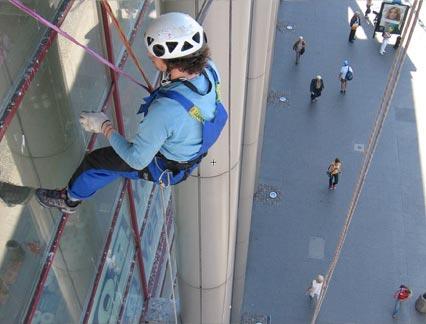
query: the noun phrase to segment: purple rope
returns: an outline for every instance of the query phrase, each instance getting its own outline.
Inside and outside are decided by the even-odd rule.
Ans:
[[[33,10],[27,7],[21,2],[18,0],[9,0],[10,3],[22,11],[26,13],[35,19],[42,24],[54,30],[58,33],[78,46],[82,48],[101,63],[106,65],[116,72],[126,77],[133,82],[143,87],[148,90],[148,88],[144,85],[138,81],[128,73],[122,70],[113,64],[91,49],[77,41],[77,40],[67,33],[38,14]]]

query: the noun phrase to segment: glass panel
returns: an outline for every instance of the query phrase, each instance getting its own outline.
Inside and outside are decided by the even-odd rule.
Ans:
[[[81,111],[97,111],[103,103],[109,89],[110,82],[109,75],[109,70],[81,48],[62,37],[58,37],[58,48],[61,58],[61,66],[65,87],[67,91],[66,95],[72,106],[75,116],[78,116]],[[97,1],[78,1],[73,7],[62,26],[64,30],[85,45],[102,55],[104,51],[104,38],[103,33],[98,15]]]
[[[129,291],[125,305],[124,312],[120,323],[138,323],[143,310],[144,300],[144,296],[141,283],[139,277],[139,269],[136,263],[136,265],[133,272]]]
[[[32,198],[33,190],[28,187],[19,187],[9,186],[8,183],[12,182],[19,184],[29,181],[37,177],[36,172],[29,158],[20,154],[19,148],[7,141],[8,133],[6,133],[6,137],[0,144],[0,202],[0,213],[2,220],[0,240],[0,323],[20,323],[25,315],[26,307],[31,297],[30,293],[39,275],[46,256],[47,248],[60,218],[44,209]],[[21,178],[25,172],[27,179]],[[22,173],[21,167],[27,168]],[[3,204],[6,200],[10,205]]]
[[[141,116],[135,114],[143,102],[143,98],[149,95],[146,90],[124,77],[120,77],[118,84],[119,84],[120,95],[126,133],[127,138],[131,139],[137,130],[138,125],[141,119]],[[146,27],[155,17],[155,7],[153,2],[147,9],[143,18],[143,23],[141,29],[136,37],[132,47],[145,73],[151,82],[155,80],[157,73],[153,65],[148,57],[144,41],[142,36]],[[134,76],[138,80],[144,83],[143,79],[132,60],[129,58],[126,63],[124,70]]]
[[[156,185],[151,204],[146,221],[146,225],[142,234],[141,241],[145,272],[148,282],[151,275],[151,271],[152,269],[160,238],[160,234],[164,223],[164,219],[162,203],[163,199],[166,203],[168,201],[170,193],[170,187],[164,189],[163,195],[162,196],[160,187]]]
[[[25,96],[23,102],[0,145],[0,199],[23,203],[14,207],[0,206],[0,214],[5,216],[0,243],[0,323],[6,318],[19,323],[22,318],[45,259],[46,248],[56,230],[60,215],[56,209],[44,209],[31,197],[32,191],[24,197],[23,189],[4,185],[5,182],[32,187],[58,188],[66,186],[69,178],[80,163],[90,134],[83,131],[78,123],[78,115],[81,110],[97,110],[103,102],[109,83],[104,68],[81,50],[62,38],[58,38],[53,44]],[[37,314],[47,321],[52,315],[65,320],[61,322],[76,322],[80,318],[83,306],[91,288],[93,279],[111,221],[112,209],[119,187],[119,182],[101,191],[79,209],[78,213],[71,217],[65,229],[59,250],[55,258]],[[103,43],[100,34],[96,3],[92,1],[79,1],[74,5],[63,25],[64,29],[97,51],[103,52]],[[30,25],[20,25],[12,24],[17,34],[25,34]],[[43,5],[52,5],[58,1],[48,0],[36,6],[39,13]],[[0,12],[8,5],[2,2]],[[18,61],[21,53],[14,56]],[[13,42],[20,40],[20,35]]]
[[[39,44],[42,36],[46,28],[31,17],[21,11],[6,1],[1,1],[0,6],[0,107],[5,96],[20,77],[29,61]],[[52,19],[59,5],[62,1],[57,0],[33,1],[25,1],[25,5],[33,9],[36,8],[37,12],[47,19]]]
[[[170,264],[167,259],[167,254],[165,257],[166,262],[167,260],[167,264],[164,264],[163,267],[167,267],[163,278],[163,282],[160,296],[166,298],[171,298],[172,296],[172,287],[174,288],[175,284],[176,272],[176,267],[175,249],[175,245],[173,244],[171,251],[171,259],[172,269],[170,269]],[[170,274],[170,270],[172,270],[172,278],[171,280]],[[177,299],[177,296],[175,296],[175,299]]]
[[[141,180],[132,180],[132,186],[134,193],[134,198],[137,217],[139,229],[140,230],[142,226],[142,223],[145,217],[146,212],[149,207],[150,200],[154,184],[151,182],[147,181],[141,179]]]
[[[58,323],[74,323],[78,322],[83,311],[82,306],[90,292],[103,249],[103,245],[106,235],[106,230],[101,231],[103,225],[108,223],[108,230],[111,222],[113,202],[117,200],[118,192],[116,187],[110,186],[98,193],[94,199],[89,200],[83,204],[78,213],[71,216],[65,228],[62,239],[42,295],[37,311],[41,317],[48,316]],[[106,201],[111,202],[106,211],[98,207]],[[115,194],[116,197],[108,198]],[[108,262],[106,268],[110,267]]]
[[[110,0],[109,3],[114,15],[118,20],[122,29],[128,39],[133,28],[140,10],[139,10],[143,5],[144,1],[136,0]],[[112,37],[114,52],[114,56],[117,63],[120,59],[118,54],[122,53],[123,47],[122,43],[120,39],[117,31],[114,25],[112,23],[110,18],[109,20],[109,24]]]
[[[110,249],[108,252],[107,262],[104,268],[95,297],[95,301],[92,310],[89,321],[91,323],[108,323],[117,322],[131,265],[133,260],[134,251],[135,251],[130,221],[128,200],[127,195],[123,202],[112,239]]]

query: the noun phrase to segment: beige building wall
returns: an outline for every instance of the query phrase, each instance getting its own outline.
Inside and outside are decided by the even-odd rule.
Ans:
[[[238,212],[238,225],[236,247],[232,308],[232,323],[240,323],[241,309],[244,293],[244,288],[251,219],[253,197],[256,181],[256,176],[261,149],[264,120],[270,75],[270,69],[274,46],[276,23],[279,0],[254,0],[251,25],[249,64],[247,80],[246,112],[244,123],[244,133],[242,149],[242,161]]]
[[[237,256],[239,266],[235,273],[239,274],[238,281],[234,287],[239,287],[237,304],[241,304],[244,282],[245,260],[247,252],[251,210],[251,198],[253,194],[256,160],[262,108],[266,102],[269,71],[278,0],[212,0],[203,24],[212,53],[212,57],[221,74],[221,92],[222,100],[228,109],[229,120],[220,138],[210,151],[197,172],[186,181],[175,188],[176,208],[178,270],[178,283],[180,290],[180,316],[183,323],[229,323],[231,319],[231,307],[235,302],[233,287],[235,252],[237,237],[237,215],[243,214],[244,220],[240,227],[242,244]],[[160,12],[180,11],[196,16],[201,6],[200,1],[158,1]],[[243,177],[248,179],[240,180],[241,174],[243,141],[246,145],[243,164],[245,169]],[[245,112],[247,106],[253,111]],[[239,321],[239,314],[234,316]]]

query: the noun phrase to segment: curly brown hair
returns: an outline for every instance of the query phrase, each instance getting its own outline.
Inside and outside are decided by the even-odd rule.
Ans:
[[[171,71],[173,69],[178,69],[183,72],[186,72],[190,74],[201,73],[204,68],[206,67],[207,63],[210,58],[210,48],[206,45],[197,52],[187,56],[178,58],[164,60],[167,66],[167,71]]]

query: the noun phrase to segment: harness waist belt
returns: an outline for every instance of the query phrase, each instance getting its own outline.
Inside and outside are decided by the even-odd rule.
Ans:
[[[199,156],[192,160],[185,162],[179,162],[172,160],[167,159],[166,157],[159,152],[155,156],[160,159],[164,162],[166,168],[174,173],[183,170],[189,169],[193,166],[200,163],[203,158],[208,154],[206,153],[205,153]]]

